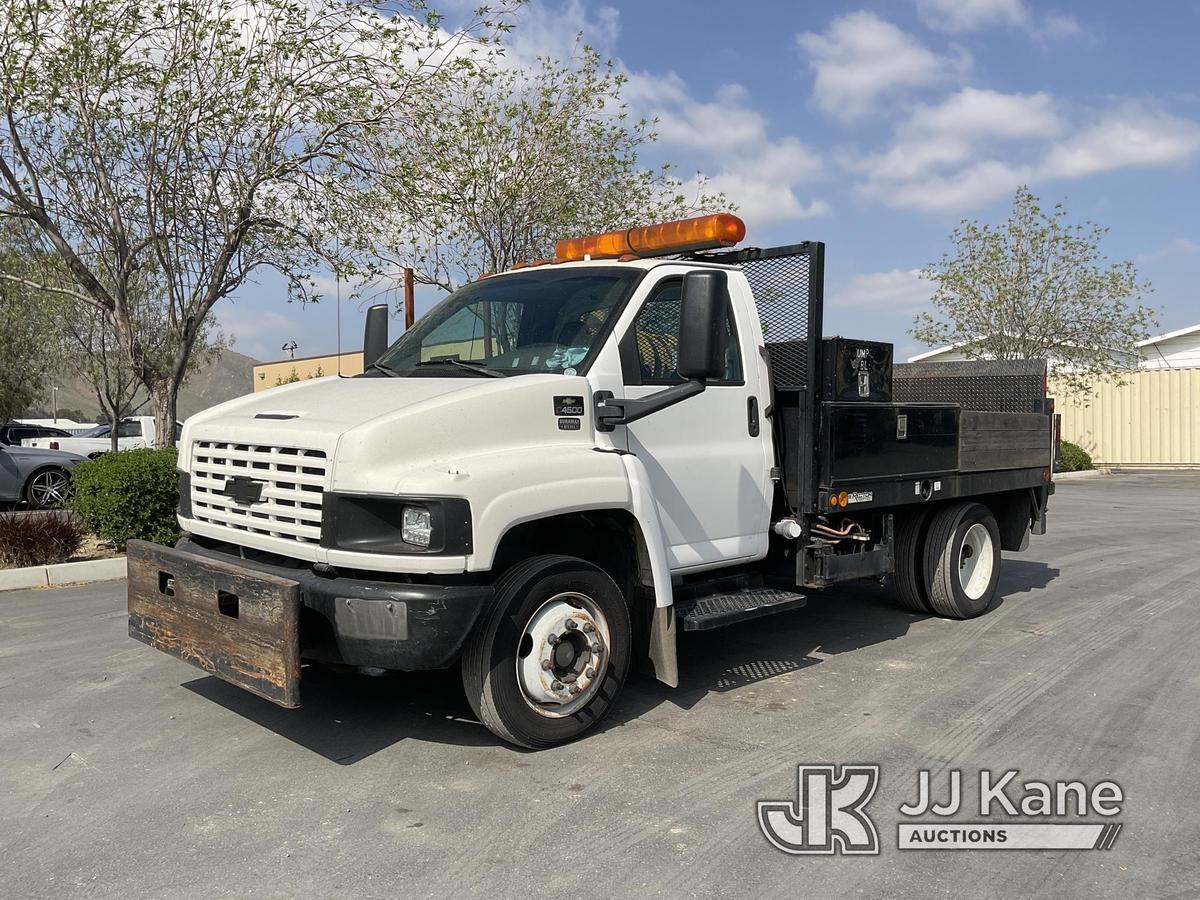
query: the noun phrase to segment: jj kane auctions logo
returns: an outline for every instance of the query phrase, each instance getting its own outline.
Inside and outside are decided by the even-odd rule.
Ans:
[[[916,801],[899,806],[898,847],[905,850],[1024,849],[1112,849],[1123,825],[1109,820],[1120,813],[1124,793],[1114,781],[1102,781],[1090,786],[1080,781],[1017,781],[1019,773],[1012,769],[997,775],[986,769],[979,772],[978,814],[983,821],[947,821],[964,810],[962,771],[953,769],[947,775],[945,796],[936,802],[928,770],[918,772]],[[759,827],[773,847],[792,855],[877,855],[880,851],[878,831],[866,809],[880,783],[879,765],[799,765],[796,801],[760,801],[757,806]],[[1095,816],[1102,821],[1078,821]],[[1073,821],[1052,821],[1070,817]]]

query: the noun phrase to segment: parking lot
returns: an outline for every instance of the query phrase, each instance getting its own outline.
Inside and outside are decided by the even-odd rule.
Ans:
[[[370,677],[312,672],[300,710],[280,710],[126,637],[123,582],[0,595],[0,879],[8,897],[139,896],[387,897],[440,895],[569,897],[781,895],[862,896],[1194,896],[1200,893],[1200,624],[1198,620],[1200,473],[1119,475],[1062,484],[1052,503],[1049,535],[1006,557],[999,606],[979,620],[956,622],[904,613],[874,584],[812,596],[807,609],[682,639],[678,691],[641,679],[631,682],[605,728],[572,745],[535,754],[503,746],[472,718],[455,673]],[[916,772],[944,772],[1020,769],[1022,778],[1116,780],[1125,792],[1120,839],[1111,851],[913,852],[896,849],[897,807],[915,796]],[[795,800],[798,763],[879,763],[883,777],[870,806],[883,850],[875,857],[792,857],[770,847],[756,823],[756,800]]]

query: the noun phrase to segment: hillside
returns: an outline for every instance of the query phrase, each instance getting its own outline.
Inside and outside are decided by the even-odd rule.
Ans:
[[[194,375],[181,389],[179,400],[179,418],[183,419],[216,404],[252,391],[252,368],[258,361],[239,353],[227,349],[210,366]],[[99,405],[89,387],[80,378],[58,379],[58,408],[60,415],[65,415],[64,411],[80,411],[84,414],[82,421],[96,421],[99,416]],[[50,417],[52,408],[50,392],[48,387],[45,398],[26,414],[28,418]],[[150,415],[151,409],[147,403],[139,412]],[[144,391],[139,398],[138,403],[144,402]]]

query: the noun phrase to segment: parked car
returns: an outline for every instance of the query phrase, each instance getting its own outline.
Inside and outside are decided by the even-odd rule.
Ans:
[[[23,446],[67,451],[93,458],[111,450],[110,425],[104,424],[77,435],[61,438],[36,438],[24,441]],[[117,425],[117,450],[137,449],[154,446],[156,430],[154,418],[150,416],[136,416],[123,419]],[[176,422],[175,436],[178,441],[182,426]]]
[[[71,433],[61,428],[15,422],[0,425],[0,445],[21,446],[23,441],[41,438],[71,437]]]
[[[0,503],[26,502],[31,509],[49,509],[61,507],[70,494],[71,470],[87,458],[77,454],[53,450],[6,445],[0,447]]]

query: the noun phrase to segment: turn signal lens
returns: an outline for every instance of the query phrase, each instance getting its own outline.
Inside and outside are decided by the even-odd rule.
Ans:
[[[838,495],[838,499],[839,505],[843,508],[847,506],[848,502],[848,496],[847,492],[843,491]]]
[[[579,261],[585,258],[617,258],[628,255],[643,257],[730,246],[745,238],[745,225],[741,219],[729,213],[716,214],[649,226],[561,240],[556,243],[555,254],[557,262]]]

